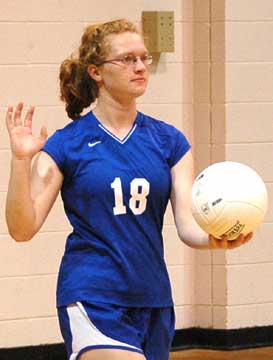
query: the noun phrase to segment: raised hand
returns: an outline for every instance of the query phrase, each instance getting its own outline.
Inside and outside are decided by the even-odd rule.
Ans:
[[[215,249],[233,249],[238,247],[246,243],[253,237],[253,233],[252,232],[246,235],[240,234],[236,239],[232,240],[228,240],[228,237],[225,235],[223,235],[221,239],[218,239],[213,236],[214,235],[209,235],[209,240],[210,248]]]
[[[10,138],[11,149],[13,156],[17,159],[30,159],[40,151],[44,144],[47,138],[47,130],[44,126],[41,128],[40,135],[36,137],[32,135],[32,122],[34,110],[33,105],[29,108],[23,121],[22,116],[23,104],[21,101],[13,112],[13,106],[9,106],[6,115],[6,124]]]

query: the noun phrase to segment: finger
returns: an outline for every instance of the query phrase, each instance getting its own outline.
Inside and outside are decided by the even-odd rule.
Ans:
[[[8,130],[9,133],[13,128],[14,127],[13,124],[12,117],[13,111],[13,107],[11,106],[9,106],[6,113],[6,126]]]
[[[243,243],[246,243],[252,239],[254,234],[252,233],[254,232],[251,232],[247,234],[244,238]]]
[[[40,138],[44,143],[47,138],[48,136],[47,128],[44,126],[42,126],[40,133]]]
[[[217,248],[219,247],[217,241],[217,240],[213,235],[209,234],[209,244],[210,248]]]
[[[32,120],[35,108],[33,107],[35,106],[30,106],[30,108],[29,108],[25,117],[25,126],[30,128],[31,130],[32,124]]]
[[[22,125],[22,120],[21,115],[23,107],[23,103],[21,101],[17,106],[15,111],[14,118],[14,125],[17,126]]]
[[[222,235],[220,240],[220,244],[221,248],[225,249],[229,248],[229,243],[228,236],[226,235]]]
[[[235,241],[238,242],[243,242],[245,237],[244,234],[241,233],[236,239]]]
[[[225,244],[222,243],[224,242],[220,239],[216,238],[212,235],[210,233],[209,237],[209,241],[210,247],[216,249],[220,249],[224,248]]]
[[[243,234],[240,234],[235,240],[229,241],[228,246],[229,249],[233,249],[238,247],[244,244],[244,238],[245,238]]]
[[[228,245],[228,249],[234,249],[242,245],[242,242],[240,241],[234,240],[230,240],[232,241],[229,241]]]

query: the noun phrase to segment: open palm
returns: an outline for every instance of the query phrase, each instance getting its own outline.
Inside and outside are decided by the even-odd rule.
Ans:
[[[19,159],[31,158],[40,151],[44,144],[46,140],[47,136],[47,131],[45,127],[41,127],[40,135],[36,137],[32,135],[32,120],[34,111],[34,107],[30,107],[23,121],[22,117],[23,103],[19,103],[16,108],[14,113],[13,111],[13,107],[9,107],[6,114],[6,123],[10,138],[11,149],[14,156]]]

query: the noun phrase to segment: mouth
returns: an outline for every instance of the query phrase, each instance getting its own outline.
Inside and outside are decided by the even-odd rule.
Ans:
[[[146,79],[141,77],[140,78],[136,78],[131,80],[133,82],[142,83],[146,82]]]

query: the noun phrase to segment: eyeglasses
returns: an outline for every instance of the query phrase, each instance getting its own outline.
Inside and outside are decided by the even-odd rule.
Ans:
[[[106,63],[114,63],[118,62],[127,67],[132,67],[136,64],[138,60],[142,60],[141,61],[145,66],[150,65],[151,65],[153,61],[153,57],[150,55],[136,56],[129,54],[130,55],[126,55],[119,58],[106,60],[101,62],[98,64],[95,65],[99,66]]]

